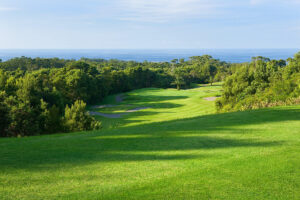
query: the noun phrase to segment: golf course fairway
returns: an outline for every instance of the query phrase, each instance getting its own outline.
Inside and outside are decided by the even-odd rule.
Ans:
[[[100,116],[94,116],[102,122],[103,129],[96,131],[16,138],[0,138],[0,200],[33,199],[89,199],[133,200],[204,199],[300,199],[300,106],[277,107],[250,111],[225,113],[216,113],[214,99],[221,94],[221,85],[216,84],[212,86],[204,85],[187,90],[149,88],[137,90],[122,94],[122,101],[115,101],[117,95],[108,97],[102,104],[112,104],[113,106],[97,108],[91,106],[90,111],[109,114],[120,114],[120,117],[111,118]]]

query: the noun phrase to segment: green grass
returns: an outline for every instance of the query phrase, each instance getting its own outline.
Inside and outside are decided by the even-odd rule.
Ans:
[[[0,199],[137,199],[272,199],[300,199],[300,106],[293,106],[242,112],[215,114],[214,102],[206,101],[202,97],[213,96],[220,94],[220,86],[211,86],[179,91],[171,89],[144,89],[131,92],[126,95],[126,100],[118,107],[106,111],[111,113],[126,109],[125,105],[129,104],[138,107],[152,107],[149,109],[129,114],[120,119],[107,119],[99,117],[103,122],[103,129],[99,131],[21,138],[0,138]]]
[[[179,91],[175,89],[158,89],[152,88],[136,90],[128,93],[124,96],[124,101],[116,105],[120,106],[98,109],[93,109],[93,110],[105,113],[117,113],[126,111],[126,110],[138,107],[149,107],[149,109],[143,110],[123,116],[122,119],[109,119],[102,117],[95,117],[103,122],[103,128],[115,128],[127,126],[132,126],[157,122],[169,121],[179,119],[185,119],[199,116],[207,114],[215,113],[215,109],[214,102],[204,100],[205,97],[216,96],[220,95],[221,85],[217,84],[211,87],[199,87],[192,89]],[[109,100],[116,104],[114,101],[114,96],[110,96],[103,101],[109,104]]]

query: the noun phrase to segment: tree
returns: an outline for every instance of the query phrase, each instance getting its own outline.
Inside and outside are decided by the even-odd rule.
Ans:
[[[177,64],[179,60],[178,59],[174,59],[170,61],[172,62],[170,63]]]
[[[208,65],[209,77],[209,81],[211,85],[213,84],[214,78],[217,72],[217,67],[215,65],[211,64]]]
[[[8,106],[5,102],[5,100],[7,97],[4,91],[3,91],[1,92],[0,93],[0,136],[3,137],[8,135],[7,130],[9,126],[11,120],[10,119],[10,115],[9,117],[10,110]]]
[[[9,132],[11,136],[23,136],[38,135],[42,133],[41,124],[40,108],[35,108],[30,105],[29,102],[20,102],[16,99],[16,105],[12,106],[10,114],[11,122],[9,126],[8,131]]]
[[[216,103],[218,110],[226,111],[231,110],[238,110],[253,109],[278,105],[296,104],[299,103],[300,91],[300,62],[297,61],[297,53],[294,59],[288,59],[288,63],[282,60],[272,60],[262,57],[257,57],[253,58],[252,62],[244,64],[238,68],[236,70],[232,75],[228,77],[223,85],[224,92],[221,98]]]
[[[101,127],[101,123],[90,116],[86,111],[86,103],[80,100],[78,100],[70,107],[67,105],[65,109],[64,125],[66,129],[66,131],[80,131],[98,129]]]
[[[26,135],[33,135],[76,130],[84,130],[93,128],[96,121],[86,114],[81,103],[75,101],[81,100],[88,103],[99,103],[106,95],[119,93],[146,87],[152,87],[167,88],[175,85],[177,89],[190,87],[192,82],[201,83],[206,83],[210,81],[210,68],[205,68],[206,65],[214,65],[219,72],[222,65],[222,75],[226,76],[231,71],[226,69],[227,64],[214,59],[209,55],[200,56],[194,57],[189,61],[175,59],[170,62],[146,62],[122,61],[115,59],[108,60],[83,58],[79,61],[54,58],[49,59],[39,58],[28,58],[26,57],[16,58],[0,63],[0,92],[3,91],[5,96],[0,104],[1,131],[5,130],[7,136]],[[296,69],[292,64],[285,76],[291,77]],[[294,59],[292,63],[297,63]],[[269,71],[272,71],[272,66]]]
[[[186,84],[186,82],[184,80],[184,73],[182,69],[178,68],[174,71],[174,82],[171,84],[176,85],[177,90],[180,90],[182,86]]]
[[[184,58],[181,58],[179,61],[180,64],[184,64],[185,60]]]

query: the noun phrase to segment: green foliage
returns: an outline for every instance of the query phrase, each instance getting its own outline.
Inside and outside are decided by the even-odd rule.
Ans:
[[[174,82],[171,84],[176,85],[177,90],[180,90],[182,87],[183,86],[186,84],[185,79],[185,75],[186,75],[183,69],[181,68],[177,68],[176,70],[175,68],[173,73],[175,78],[174,77]]]
[[[32,107],[28,102],[18,102],[17,104],[11,107],[10,118],[11,118],[11,122],[9,126],[9,131],[8,131],[10,136],[24,136],[37,135],[41,134],[42,130],[41,128],[41,124],[39,124],[43,122],[42,116],[40,114],[40,110],[41,109]]]
[[[9,109],[6,105],[5,102],[5,98],[7,98],[7,97],[4,91],[1,91],[0,94],[0,136],[7,136],[7,130],[10,123],[10,119],[9,114],[10,110]]]
[[[16,71],[14,70],[20,69],[26,71],[30,71],[37,70],[41,68],[60,68],[64,67],[66,63],[71,62],[71,60],[67,60],[55,58],[48,59],[46,58],[33,58],[35,59],[25,57],[21,57],[19,58],[14,58],[5,62],[0,62],[0,68],[11,71]]]
[[[91,101],[98,98],[101,99],[97,93],[97,79],[87,72],[86,74],[82,69],[70,68],[70,66],[58,69],[41,69],[30,71],[20,72],[20,70],[10,71],[0,70],[0,91],[2,95],[0,105],[1,119],[1,136],[19,136],[38,135],[48,133],[54,133],[66,131],[63,121],[64,109],[67,104],[71,104],[78,99],[83,99],[86,101]],[[90,118],[88,115],[84,117]],[[88,64],[83,66],[89,66]]]
[[[239,64],[229,64],[215,59],[208,55],[194,56],[188,60],[180,59],[174,59],[170,62],[153,63],[155,62],[143,62],[95,59],[82,59],[78,61],[53,58],[49,59],[37,58],[33,59],[24,57],[12,59],[8,61],[0,63],[0,91],[2,95],[0,105],[1,119],[1,136],[34,135],[67,131],[93,129],[93,125],[76,125],[69,117],[69,122],[65,124],[66,112],[66,106],[71,105],[80,100],[89,104],[98,103],[107,95],[131,91],[135,89],[151,87],[165,88],[172,87],[179,89],[191,87],[192,83],[212,83],[216,81],[223,81],[227,78],[224,84],[224,92],[222,98],[216,102],[219,110],[242,110],[270,106],[279,104],[296,103],[300,93],[299,80],[300,52],[292,59],[275,61],[262,57],[254,57],[251,63]],[[87,120],[91,120],[87,114],[81,114]],[[74,125],[65,125],[69,123]]]
[[[176,87],[177,89],[186,88],[190,88],[192,82],[201,83],[206,83],[221,79],[230,72],[226,63],[218,61],[210,56],[205,55],[203,56],[193,57],[187,61],[183,59],[174,59],[171,63],[165,62],[160,63],[148,62],[142,62],[95,59],[82,59],[78,61],[58,59],[26,58],[27,57],[16,58],[0,63],[0,92],[3,92],[1,106],[0,106],[2,120],[1,128],[2,132],[1,136],[36,135],[66,131],[84,130],[93,129],[93,123],[87,123],[83,125],[76,124],[71,116],[65,116],[67,111],[66,106],[71,105],[80,100],[88,104],[99,103],[107,95],[125,92],[140,88],[155,87],[161,88]],[[85,114],[80,116],[88,121],[92,119]],[[64,122],[67,117],[68,123]],[[217,73],[219,78],[215,78]],[[77,113],[70,108],[72,112]]]
[[[46,108],[48,107],[46,103],[45,102],[42,106],[43,110],[42,117],[43,115],[44,122],[43,127],[46,133],[56,133],[62,130],[64,130],[62,117],[61,116],[59,108],[55,105],[54,105],[48,109]]]
[[[282,60],[277,61],[268,59],[263,57],[259,57],[253,58],[251,64],[246,64],[237,69],[233,75],[227,78],[223,85],[224,91],[221,99],[216,102],[218,110],[223,111],[241,110],[254,109],[264,107],[270,107],[276,105],[296,104],[299,102],[300,92],[300,64],[299,53],[295,55],[294,59],[289,59],[287,64]]]
[[[66,129],[66,131],[78,131],[93,130],[100,129],[101,125],[101,123],[93,118],[89,115],[87,114],[86,109],[86,105],[83,101],[79,100],[77,100],[71,107],[67,106],[66,105],[65,111],[64,122],[64,126]]]

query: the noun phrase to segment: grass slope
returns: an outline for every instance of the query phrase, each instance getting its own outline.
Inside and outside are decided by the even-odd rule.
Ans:
[[[136,106],[152,107],[149,109],[129,114],[120,119],[106,119],[102,118],[104,127],[101,131],[22,138],[0,138],[0,199],[146,199],[300,199],[300,161],[299,157],[300,149],[300,106],[281,107],[252,111],[218,114],[214,114],[214,102],[206,101],[202,97],[214,96],[220,93],[220,86],[206,87],[178,91],[171,89],[147,89],[139,90],[128,93],[126,99],[119,107],[110,108],[106,112],[117,112],[121,110],[126,110],[126,106],[132,107]]]

